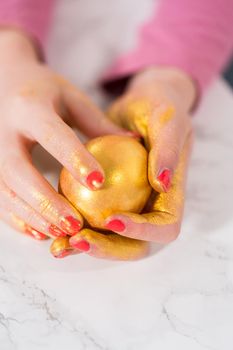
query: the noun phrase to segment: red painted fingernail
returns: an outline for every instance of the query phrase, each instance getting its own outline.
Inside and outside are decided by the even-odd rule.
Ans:
[[[114,219],[114,220],[108,222],[108,223],[104,226],[108,229],[112,231],[123,232],[125,229],[125,225],[122,221],[118,219]]]
[[[79,232],[81,228],[81,222],[79,220],[72,216],[68,216],[64,218],[62,218],[61,222],[61,226],[62,228],[67,234],[72,235],[73,235]]]
[[[68,250],[64,250],[62,251],[57,254],[53,254],[54,257],[57,258],[63,258],[69,255],[70,255],[70,251]]]
[[[66,237],[64,236],[68,235],[56,226],[57,225],[51,224],[48,229],[51,235],[55,236],[56,237]]]
[[[104,181],[104,178],[102,174],[98,171],[94,171],[88,175],[86,181],[87,184],[92,190],[99,189],[102,185]]]
[[[44,240],[48,238],[46,235],[35,229],[28,225],[26,225],[25,228],[25,233],[29,235],[38,240]]]
[[[171,185],[171,171],[168,169],[164,169],[157,178],[159,180],[163,187],[165,192],[167,192],[169,189]]]
[[[77,241],[74,240],[70,240],[70,245],[74,248],[78,249],[85,252],[89,251],[90,247],[90,245],[87,241],[83,240]]]

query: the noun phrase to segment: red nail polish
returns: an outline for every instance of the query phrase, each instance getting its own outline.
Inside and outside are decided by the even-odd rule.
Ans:
[[[48,238],[46,235],[35,229],[28,225],[25,225],[25,233],[29,235],[38,240],[44,240]]]
[[[112,220],[105,225],[106,228],[112,231],[123,232],[125,229],[125,225],[122,221],[118,219],[113,219],[115,220]]]
[[[54,257],[57,258],[63,258],[69,255],[70,255],[70,251],[68,250],[64,250],[62,251],[57,254],[53,254]]]
[[[57,227],[56,225],[52,224],[48,227],[48,229],[51,235],[55,236],[56,237],[65,237],[67,234]]]
[[[163,187],[166,192],[169,190],[171,183],[171,171],[168,169],[164,169],[157,178],[159,180]]]
[[[81,222],[77,219],[72,216],[67,216],[61,220],[61,224],[60,224],[62,228],[67,234],[72,235],[73,235],[79,232],[81,228]]]
[[[87,184],[92,190],[99,189],[102,185],[104,181],[104,178],[102,174],[98,171],[94,171],[88,175],[86,181]]]
[[[80,241],[70,240],[70,245],[74,248],[78,249],[85,252],[89,251],[90,247],[90,245],[87,241],[83,240]]]

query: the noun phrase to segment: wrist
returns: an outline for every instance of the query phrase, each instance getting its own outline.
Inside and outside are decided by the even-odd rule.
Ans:
[[[38,52],[35,45],[34,46],[33,40],[22,31],[16,29],[0,28],[0,64],[5,63],[12,63],[16,61],[18,62],[23,61],[21,62],[34,61],[39,61],[39,57]]]
[[[158,85],[160,85],[161,90],[166,94],[168,91],[170,96],[171,95],[173,100],[184,107],[187,111],[191,111],[196,103],[198,96],[198,90],[196,85],[192,78],[188,76],[185,72],[179,69],[170,67],[158,67],[153,68],[151,67],[135,75],[132,79],[129,85],[129,89],[137,84],[141,84],[143,81],[148,82],[148,81],[153,82]]]

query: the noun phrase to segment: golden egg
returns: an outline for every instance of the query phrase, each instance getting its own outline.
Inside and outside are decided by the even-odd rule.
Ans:
[[[126,212],[138,213],[142,210],[148,199],[151,191],[147,176],[147,161],[148,155],[146,149],[134,138],[125,136],[110,135],[99,137],[87,142],[86,147],[89,151],[97,160],[102,167],[105,173],[105,181],[101,189],[92,191],[81,184],[63,167],[60,177],[60,191],[79,211],[92,227],[103,228],[106,218],[115,213]]]

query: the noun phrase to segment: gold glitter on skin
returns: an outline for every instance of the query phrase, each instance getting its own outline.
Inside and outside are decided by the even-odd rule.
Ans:
[[[121,236],[116,234],[111,233],[107,235],[102,234],[89,229],[83,229],[78,237],[79,240],[85,239],[89,243],[91,247],[89,255],[95,256],[99,258],[104,258],[122,260],[135,260],[147,255],[148,251],[148,243],[146,242]]]
[[[147,101],[143,100],[135,100],[137,101],[132,101],[128,103],[126,111],[126,115],[130,116],[130,119],[128,120],[129,126],[130,126],[137,130],[142,136],[147,137],[148,131],[148,119],[151,113],[151,106]]]
[[[122,127],[132,131],[137,131],[142,136],[147,147],[149,146],[148,133],[148,121],[150,116],[152,112],[152,104],[148,100],[144,99],[137,99],[137,100],[129,98],[125,104],[127,105],[120,111],[117,109],[111,109],[108,113],[109,118],[114,122]]]
[[[112,121],[121,126],[127,129],[137,131],[141,134],[144,140],[145,146],[149,151],[151,147],[150,144],[157,141],[161,132],[175,116],[176,112],[175,108],[172,104],[166,105],[156,105],[148,100],[148,98],[135,99],[135,98],[130,97],[123,103],[116,103],[113,107],[109,112],[109,117]],[[151,151],[154,153],[149,154],[149,158],[150,170],[148,175],[150,184],[160,192],[164,192],[164,189],[160,181],[158,180],[156,174],[150,169],[156,169],[157,161],[155,157],[155,152]],[[150,125],[150,117],[152,116],[154,108],[160,115],[155,119],[151,118],[151,124],[153,122],[153,131]]]
[[[39,205],[39,211],[41,215],[48,217],[48,220],[52,223],[57,225],[60,226],[61,221],[67,220],[65,218],[65,217],[70,215],[79,220],[81,225],[82,225],[83,219],[79,212],[77,210],[72,204],[68,202],[66,198],[60,194],[56,194],[59,196],[59,200],[63,202],[66,207],[68,206],[70,208],[65,209],[65,213],[63,207],[57,208],[57,205],[51,200],[41,193],[36,190],[32,190],[32,195],[36,200]],[[53,238],[54,237],[50,235],[50,237],[52,237]]]
[[[25,222],[14,214],[12,212],[11,217],[12,221],[15,226],[21,231],[24,231],[25,229]]]
[[[39,211],[41,215],[45,215],[52,219],[50,220],[56,222],[59,218],[59,214],[57,209],[56,208],[56,207],[52,201],[44,195],[36,190],[32,190],[31,192],[33,197],[39,205]]]
[[[14,225],[17,229],[18,230],[24,233],[29,235],[38,240],[43,240],[50,237],[50,238],[54,238],[48,234],[42,233],[39,232],[29,225],[23,220],[19,218],[19,217],[12,213],[11,214],[11,219]]]
[[[150,145],[149,136],[150,131],[148,126],[149,124],[149,119],[152,115],[155,108],[163,108],[163,106],[155,105],[146,98],[142,99],[136,99],[128,98],[128,99],[121,108],[112,108],[108,113],[109,118],[114,122],[119,125],[125,128],[130,130],[139,132],[143,138],[147,149],[150,149]],[[153,139],[156,139],[164,126],[174,118],[175,114],[175,108],[172,104],[168,106],[164,106],[164,110],[161,110],[161,114],[158,119],[153,121]],[[155,134],[155,129],[157,131]]]
[[[192,142],[192,137],[193,136],[189,135],[183,149],[178,166],[174,174],[171,188],[169,190],[167,193],[159,193],[153,192],[149,201],[150,202],[146,209],[147,212],[140,215],[128,213],[124,214],[130,218],[133,222],[138,223],[148,223],[162,226],[175,224],[179,222],[182,216],[184,203],[184,195],[185,183],[184,179],[186,178],[187,164],[190,150]]]
[[[175,116],[176,115],[176,111],[174,105],[164,106],[163,105],[158,109],[157,113],[159,114],[156,118],[152,118],[150,122],[152,124],[153,122],[153,127],[149,128],[150,131],[151,129],[150,136],[150,143],[152,144],[156,143],[160,136],[164,128],[168,126],[169,122],[171,122]],[[156,162],[155,158],[153,161]]]
[[[188,138],[180,158],[179,164],[175,172],[171,189],[166,193],[159,193],[153,192],[150,198],[147,208],[147,212],[142,214],[124,213],[127,216],[134,222],[139,223],[149,223],[154,225],[167,226],[169,233],[170,226],[179,222],[182,216],[184,199],[184,181],[186,169],[186,165],[188,157],[191,140],[191,136]],[[125,260],[134,260],[142,257],[146,255],[148,251],[148,243],[140,240],[134,240],[123,236],[117,235],[111,233],[106,235],[105,234],[88,229],[82,229],[74,239],[79,240],[85,239],[91,244],[91,248],[88,254],[102,258]],[[63,246],[60,246],[60,251],[64,250]]]
[[[190,146],[190,141],[191,137],[188,137],[180,158],[179,164],[173,176],[171,189],[166,193],[164,193],[161,187],[161,193],[154,193],[154,199],[147,209],[151,213],[145,213],[140,215],[128,213],[125,214],[130,217],[135,223],[144,223],[148,222],[152,224],[161,225],[173,224],[178,222],[182,216],[184,199],[184,180],[185,176],[187,159]],[[109,118],[119,125],[123,126],[128,129],[139,131],[146,141],[147,148],[149,148],[148,133],[148,124],[149,118],[152,114],[152,104],[146,100],[141,99],[141,100],[136,99],[136,101],[129,100],[125,102],[124,106],[118,107],[120,106],[119,101],[109,113]],[[164,127],[174,118],[176,111],[174,106],[171,104],[163,107],[164,108],[157,120],[154,120],[153,129],[157,131],[154,137],[158,137],[161,130]],[[152,157],[152,161],[156,163],[156,160]],[[158,181],[158,188],[162,186]]]
[[[164,113],[161,114],[158,119],[161,126],[163,126],[169,122],[169,121],[173,119],[175,112],[175,108],[172,106],[168,106]]]
[[[70,246],[69,241],[69,237],[62,237],[55,239],[52,243],[50,248],[50,252],[55,256],[59,256],[63,251],[67,251],[68,250],[72,251],[74,249]]]
[[[149,200],[145,210],[142,214],[128,213],[122,213],[136,223],[148,223],[158,226],[167,226],[169,234],[171,225],[175,225],[180,222],[183,211],[184,197],[185,175],[187,168],[187,163],[190,146],[191,137],[188,137],[187,141],[181,154],[179,164],[175,172],[170,190],[166,193],[158,193],[154,191]],[[114,259],[131,260],[139,258],[145,255],[148,248],[148,243],[140,240],[135,240],[128,237],[129,241],[125,241],[126,237],[110,233],[106,235],[89,229],[82,229],[76,239],[79,240],[85,239],[91,244],[91,249],[88,254],[99,257]],[[148,132],[148,121],[152,111],[151,104],[147,101],[142,99],[135,101],[128,102],[128,107],[124,109],[124,114],[120,114],[118,108],[112,109],[110,113],[110,118],[117,124],[134,131],[138,131],[146,140],[146,145],[149,149]],[[156,121],[158,124],[158,133],[174,118],[176,111],[172,104],[164,109]],[[144,246],[140,244],[147,244]]]
[[[156,194],[154,201],[150,207],[151,213],[142,214],[150,223],[158,225],[164,225],[177,223],[180,219],[182,215],[183,210],[184,198],[184,183],[186,168],[188,147],[186,142],[186,146],[181,154],[179,163],[173,177],[171,189],[166,193],[160,193]]]
[[[89,175],[90,171],[90,169],[84,166],[81,159],[80,160],[80,156],[77,152],[73,152],[70,157],[69,161],[72,165],[75,170],[85,179]]]
[[[35,100],[36,99],[41,99],[42,96],[47,96],[45,97],[51,96],[53,95],[53,91],[51,91],[51,87],[49,83],[49,85],[43,80],[39,79],[33,80],[32,81],[28,80],[26,84],[20,89],[19,94],[24,97]]]
[[[143,241],[129,238],[108,232],[108,234],[104,234],[90,229],[82,229],[77,235],[72,238],[77,242],[85,240],[90,244],[90,250],[87,254],[100,258],[104,258],[118,260],[134,260],[142,258],[148,254],[149,246],[148,242]],[[74,250],[69,244],[69,239],[66,237],[56,239],[52,244],[50,249],[51,253],[55,256],[59,256],[60,253],[66,250]]]

